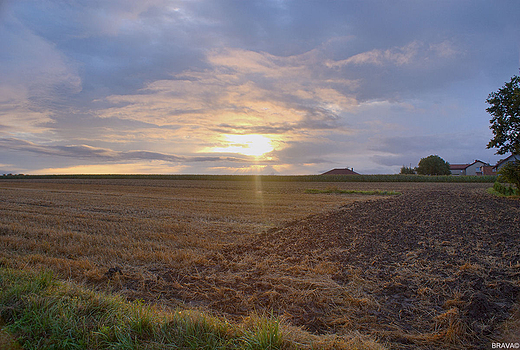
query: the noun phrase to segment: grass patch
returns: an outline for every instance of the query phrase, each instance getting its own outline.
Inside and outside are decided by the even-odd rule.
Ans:
[[[392,195],[401,195],[401,192],[394,191],[368,190],[344,190],[336,188],[329,188],[327,189],[306,189],[304,193],[313,194],[350,194],[373,195],[381,195],[385,196]]]
[[[487,193],[499,197],[504,197],[514,199],[519,199],[520,197],[520,195],[510,194],[505,194],[497,191],[493,188],[491,187],[487,189]]]
[[[24,272],[2,268],[0,272],[0,314],[6,323],[5,329],[17,336],[24,349],[259,349],[288,349],[297,348],[284,340],[278,320],[271,318],[257,318],[241,325],[233,325],[220,319],[208,316],[196,311],[186,311],[166,312],[157,310],[138,301],[129,302],[118,296],[94,292],[69,283],[57,282],[50,272],[34,273]]]
[[[9,340],[8,348],[4,338],[0,344],[1,349],[118,349],[227,349],[231,350],[246,349],[252,350],[345,349],[386,350],[384,346],[367,337],[354,333],[341,339],[334,336],[316,336],[282,322],[271,314],[260,316],[256,313],[244,319],[243,323],[231,323],[222,318],[213,317],[196,310],[165,311],[146,304],[139,300],[130,302],[121,296],[93,291],[72,283],[56,280],[51,271],[37,272],[11,269],[0,267],[0,317],[5,338]]]
[[[507,186],[497,181],[498,182],[495,182],[493,187],[488,189],[488,193],[501,197],[519,197],[520,195],[520,190],[515,188],[515,187],[510,184]]]

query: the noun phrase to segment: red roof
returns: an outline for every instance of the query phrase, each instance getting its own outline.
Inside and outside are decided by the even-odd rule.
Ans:
[[[450,164],[450,169],[453,170],[462,170],[466,169],[469,165],[470,164]]]
[[[342,169],[333,169],[322,174],[323,175],[359,175],[359,174],[353,171],[353,167],[352,169],[346,168]]]

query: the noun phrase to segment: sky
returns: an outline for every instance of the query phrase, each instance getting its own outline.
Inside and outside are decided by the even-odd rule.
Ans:
[[[0,0],[0,173],[49,174],[318,174],[334,168],[352,168],[360,174],[397,174],[402,166],[416,166],[421,159],[435,153],[452,164],[471,163],[477,159],[494,164],[501,158],[485,146],[492,137],[486,98],[520,72],[520,0],[311,1],[254,0],[69,0]]]

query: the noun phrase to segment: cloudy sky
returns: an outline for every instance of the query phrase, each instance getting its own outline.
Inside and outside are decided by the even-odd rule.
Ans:
[[[119,0],[49,1],[0,0],[0,173],[53,174],[70,173],[313,174],[339,167],[353,167],[358,173],[398,173],[401,166],[416,166],[420,159],[434,153],[451,163],[467,163],[477,159],[493,163],[500,158],[485,146],[492,136],[485,101],[490,92],[495,91],[520,70],[520,0],[345,1],[221,0]]]

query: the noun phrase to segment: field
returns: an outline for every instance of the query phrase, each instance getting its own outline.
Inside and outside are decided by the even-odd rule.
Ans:
[[[0,180],[0,249],[2,266],[17,269],[52,269],[61,279],[72,281],[94,290],[116,292],[130,300],[139,300],[167,309],[198,309],[238,324],[252,315],[271,315],[281,320],[301,347],[338,347],[355,341],[370,349],[491,348],[491,341],[518,341],[520,321],[518,298],[520,294],[520,201],[494,197],[485,191],[492,185],[484,183],[446,183],[262,181],[262,177],[251,177],[240,181],[185,179],[100,178],[8,179]]]

